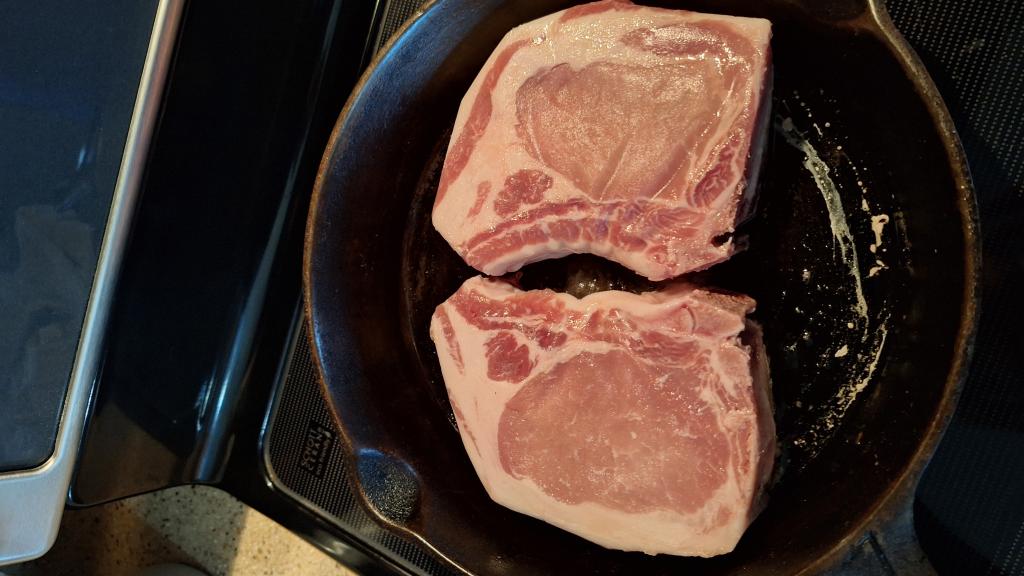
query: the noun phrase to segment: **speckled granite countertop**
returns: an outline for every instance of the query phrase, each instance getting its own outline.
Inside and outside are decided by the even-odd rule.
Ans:
[[[212,576],[257,575],[350,576],[355,575],[308,543],[226,493],[211,487],[187,486],[161,491],[87,509],[66,512],[56,544],[48,554],[36,561],[0,569],[0,573],[12,576],[134,576],[143,567],[170,562],[183,563],[207,572]]]

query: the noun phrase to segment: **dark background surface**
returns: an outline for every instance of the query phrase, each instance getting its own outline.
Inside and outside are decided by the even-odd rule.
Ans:
[[[978,196],[983,244],[982,311],[973,364],[953,421],[919,487],[915,509],[919,536],[931,560],[945,573],[1024,574],[1024,339],[1018,325],[1024,318],[1024,301],[1019,297],[1024,285],[1024,112],[1024,3],[1014,0],[888,0],[891,17],[922,58],[940,90],[953,117],[968,157]]]

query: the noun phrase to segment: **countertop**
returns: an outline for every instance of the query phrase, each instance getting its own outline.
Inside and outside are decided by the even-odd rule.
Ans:
[[[202,486],[185,486],[160,491],[90,508],[66,511],[56,544],[47,555],[32,562],[0,569],[0,573],[9,576],[133,576],[147,566],[172,562],[185,564],[204,571],[212,576],[257,575],[351,576],[355,575],[313,546],[221,490]]]

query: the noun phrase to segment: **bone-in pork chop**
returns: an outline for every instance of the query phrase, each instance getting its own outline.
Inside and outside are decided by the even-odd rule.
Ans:
[[[519,26],[505,36],[470,87],[459,109],[433,208],[433,225],[468,264],[487,274],[499,275],[536,261],[578,253],[592,253],[620,263],[654,281],[669,278],[726,260],[736,248],[731,233],[750,212],[765,131],[770,85],[770,22],[763,20],[643,7],[610,0],[575,7]]]
[[[493,500],[509,508],[538,518],[609,548],[681,555],[711,556],[731,551],[762,505],[762,490],[770,474],[775,454],[775,432],[768,395],[768,377],[759,331],[745,319],[755,304],[750,298],[679,285],[640,295],[615,291],[594,293],[581,299],[547,290],[523,292],[502,281],[473,277],[435,311],[430,328],[461,437],[478,476]]]

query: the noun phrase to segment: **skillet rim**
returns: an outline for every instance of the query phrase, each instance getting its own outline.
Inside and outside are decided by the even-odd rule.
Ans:
[[[818,573],[836,564],[864,533],[872,529],[884,529],[886,523],[912,504],[914,491],[952,418],[972,359],[981,302],[980,277],[981,264],[980,225],[976,195],[966,156],[951,116],[935,84],[918,55],[892,22],[882,0],[862,0],[867,10],[851,23],[876,36],[899,64],[927,109],[945,149],[952,178],[959,192],[956,197],[964,244],[963,280],[964,284],[960,323],[954,344],[951,364],[939,403],[920,441],[903,469],[870,509],[828,551],[796,573],[800,575]],[[365,86],[392,49],[425,14],[443,4],[443,0],[428,0],[406,20],[376,54],[353,88],[334,125],[315,178],[303,242],[303,320],[320,387],[345,445],[351,484],[355,486],[362,505],[379,524],[419,542],[427,550],[452,568],[465,574],[472,574],[433,545],[419,533],[380,514],[370,501],[356,473],[356,457],[349,434],[340,417],[325,379],[314,319],[313,254],[320,206],[325,194],[324,185],[342,131]]]

